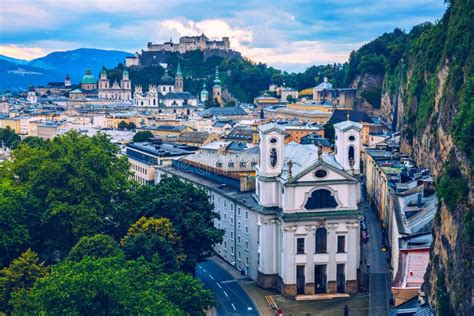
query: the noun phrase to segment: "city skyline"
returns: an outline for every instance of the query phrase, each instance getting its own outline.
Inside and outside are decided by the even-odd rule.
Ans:
[[[350,52],[376,37],[397,27],[409,31],[413,26],[426,21],[435,22],[440,18],[446,7],[445,2],[435,0],[389,2],[385,1],[336,1],[330,0],[318,1],[318,5],[307,1],[284,3],[244,1],[236,5],[235,1],[216,3],[209,1],[178,1],[167,3],[143,0],[137,2],[123,1],[14,1],[6,0],[0,7],[0,54],[22,59],[31,59],[41,57],[51,52],[76,49],[82,47],[123,50],[133,53],[145,48],[147,42],[160,42],[172,39],[177,42],[180,36],[204,34],[212,38],[230,36],[231,48],[240,51],[245,57],[288,71],[302,71],[312,65],[347,61]]]

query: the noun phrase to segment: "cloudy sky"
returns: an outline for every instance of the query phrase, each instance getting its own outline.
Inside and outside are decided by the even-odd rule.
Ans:
[[[124,50],[132,53],[145,48],[148,41],[161,42],[171,38],[176,42],[181,35],[196,35],[203,32],[210,37],[230,36],[232,48],[241,51],[244,56],[290,71],[301,71],[313,64],[321,64],[346,61],[351,51],[381,34],[399,27],[408,31],[415,25],[427,21],[434,22],[441,18],[446,6],[443,0],[302,0],[293,1],[263,0],[258,1],[238,0],[197,0],[191,1],[173,0],[0,0],[0,54],[25,59],[40,57],[57,50],[68,50],[83,47]]]

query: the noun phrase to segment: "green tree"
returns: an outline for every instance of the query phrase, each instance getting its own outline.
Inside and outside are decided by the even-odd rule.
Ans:
[[[122,120],[122,122],[121,120],[118,124],[118,129],[124,130],[128,129],[129,126],[128,123]]]
[[[175,177],[169,177],[164,179],[156,186],[144,186],[140,187],[139,192],[141,207],[141,213],[146,216],[158,217],[166,217],[170,220],[176,232],[181,238],[186,257],[182,269],[189,272],[194,271],[196,264],[201,261],[212,252],[213,245],[222,242],[223,230],[215,228],[213,222],[215,218],[218,218],[218,214],[213,211],[213,205],[210,203],[206,194],[203,190],[195,187],[192,184],[184,183]]]
[[[3,266],[8,265],[13,259],[18,257],[24,249],[28,247],[31,241],[30,233],[28,229],[29,209],[30,208],[29,201],[27,194],[19,188],[13,187],[11,182],[0,178],[0,265]]]
[[[143,142],[147,141],[155,136],[149,131],[139,131],[134,135],[133,140],[133,142]]]
[[[235,107],[236,105],[236,104],[235,100],[231,100],[227,102],[224,104],[224,107]]]
[[[201,282],[191,277],[180,273],[168,275],[161,273],[154,263],[141,260],[126,261],[123,256],[102,258],[85,258],[79,262],[66,261],[52,267],[50,275],[37,281],[30,291],[17,291],[13,296],[14,313],[21,314],[35,314],[62,315],[66,314],[79,315],[125,315],[129,314],[162,315],[203,314],[203,310],[213,305],[212,294],[203,288]]]
[[[170,220],[166,218],[151,218],[141,217],[137,222],[130,227],[127,235],[123,238],[122,243],[125,253],[129,259],[135,259],[141,256],[148,260],[152,260],[153,256],[157,254],[166,272],[173,272],[179,270],[180,265],[186,259],[181,242],[181,238],[177,235],[173,228]]]
[[[0,272],[0,307],[3,312],[11,312],[11,307],[8,303],[13,292],[23,289],[30,289],[36,280],[46,276],[48,271],[44,264],[39,262],[38,255],[30,249],[27,249],[20,257],[16,259],[7,267],[3,268]]]
[[[332,143],[334,142],[335,132],[334,126],[331,124],[328,123],[324,125],[324,137],[326,138]]]
[[[75,261],[79,261],[86,257],[94,257],[99,258],[104,257],[117,256],[122,252],[120,248],[118,243],[110,236],[101,234],[97,234],[93,236],[85,236],[80,239],[76,245],[72,248],[67,257],[67,259]]]
[[[92,137],[82,136],[76,132],[70,132],[49,141],[42,148],[32,148],[28,146],[20,146],[14,153],[13,160],[4,162],[2,170],[3,176],[14,186],[26,192],[30,205],[27,224],[33,247],[48,261],[66,255],[74,244],[83,236],[99,233],[107,233],[119,240],[134,221],[134,184],[129,178],[129,165],[126,158],[117,156],[118,148],[112,144],[105,134],[97,134]]]
[[[136,124],[134,122],[130,122],[127,126],[128,131],[129,130],[133,130],[136,129]]]
[[[6,127],[8,128],[0,128],[0,146],[2,143],[8,147],[13,149],[17,147],[20,144],[21,140],[20,136],[15,133],[10,127]]]
[[[28,145],[30,147],[35,148],[39,148],[46,145],[46,141],[39,137],[33,136],[29,136],[25,138],[21,143],[22,144]]]

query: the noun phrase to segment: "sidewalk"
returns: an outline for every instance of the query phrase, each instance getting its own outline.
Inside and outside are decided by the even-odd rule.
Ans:
[[[271,316],[275,315],[273,310],[267,302],[265,296],[271,296],[275,302],[283,311],[283,315],[300,316],[314,315],[335,316],[344,316],[344,307],[346,304],[349,308],[349,315],[354,316],[363,316],[368,315],[368,297],[366,293],[361,293],[354,295],[349,298],[334,298],[330,300],[318,301],[299,301],[281,296],[277,291],[265,290],[257,286],[256,282],[241,274],[229,264],[217,256],[214,256],[209,259],[220,265],[236,279],[238,283],[247,293],[259,310],[260,314],[266,316]]]

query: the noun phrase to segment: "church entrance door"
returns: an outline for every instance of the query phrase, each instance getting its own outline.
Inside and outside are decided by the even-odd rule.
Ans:
[[[296,266],[297,270],[296,276],[297,282],[297,295],[302,294],[304,294],[305,282],[305,266],[303,265],[298,265],[300,266]]]
[[[316,294],[321,293],[326,293],[326,282],[327,284],[326,277],[326,265],[315,265],[315,292]]]

